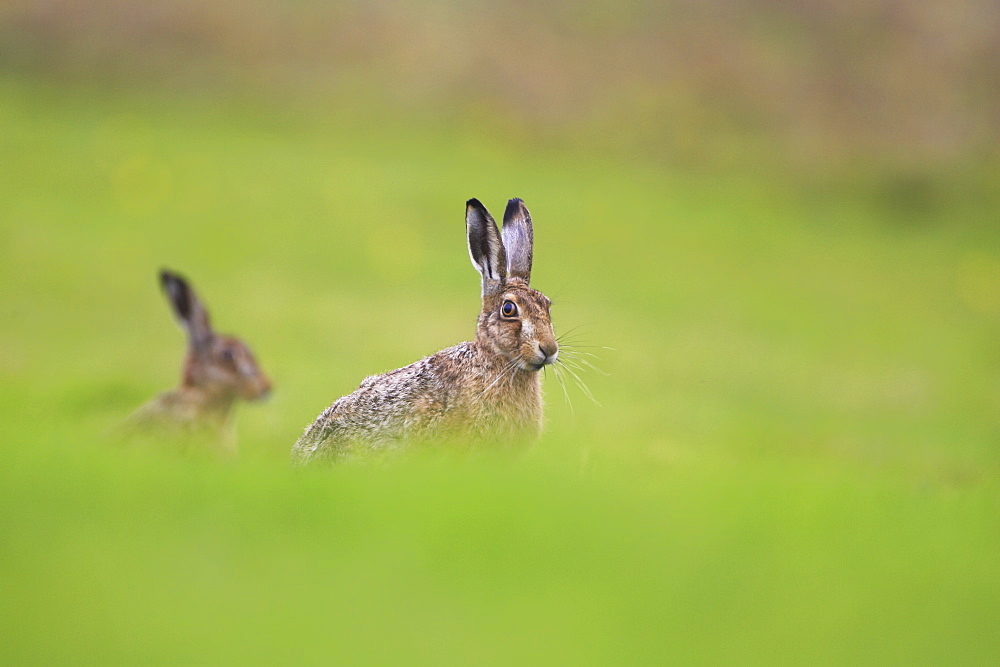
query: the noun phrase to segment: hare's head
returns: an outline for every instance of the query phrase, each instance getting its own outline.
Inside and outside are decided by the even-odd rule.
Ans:
[[[265,397],[270,392],[270,382],[258,366],[250,349],[244,342],[233,336],[216,334],[213,330],[206,310],[186,280],[178,274],[163,269],[160,274],[161,284],[169,299],[175,313],[188,335],[189,348],[184,370],[183,386],[203,391],[210,398],[221,401],[228,401],[238,397],[249,401]]]
[[[558,347],[550,319],[551,302],[544,294],[529,287],[533,253],[533,232],[530,214],[520,199],[510,199],[504,214],[502,235],[488,210],[475,198],[467,202],[467,227],[470,255],[473,263],[482,276],[482,310],[478,321],[477,342],[499,355],[519,370],[533,372],[555,362],[558,356]]]

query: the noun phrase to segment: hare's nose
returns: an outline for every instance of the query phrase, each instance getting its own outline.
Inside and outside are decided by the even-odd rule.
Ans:
[[[266,377],[262,376],[258,381],[257,392],[257,398],[264,401],[270,397],[272,390],[272,386],[270,380]]]
[[[558,353],[558,346],[554,341],[543,343],[539,343],[539,348],[545,358],[542,363],[550,363],[554,361]]]

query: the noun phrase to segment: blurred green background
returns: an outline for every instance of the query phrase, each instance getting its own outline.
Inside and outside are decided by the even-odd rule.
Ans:
[[[13,664],[65,662],[720,663],[996,663],[1000,657],[1000,88],[1000,7],[989,0],[950,3],[777,1],[406,2],[17,0],[0,8],[0,661]],[[546,377],[548,431],[533,449],[516,458],[411,456],[385,464],[296,472],[286,463],[292,442],[322,409],[369,374],[401,366],[473,335],[480,287],[464,246],[464,200],[477,196],[497,215],[512,195],[525,198],[536,222],[535,285],[554,299],[554,326],[597,348],[602,370],[582,376],[600,405]],[[228,465],[108,446],[109,434],[139,404],[178,381],[184,342],[155,283],[162,265],[189,275],[220,329],[246,338],[276,385],[271,402],[239,407],[240,460]]]

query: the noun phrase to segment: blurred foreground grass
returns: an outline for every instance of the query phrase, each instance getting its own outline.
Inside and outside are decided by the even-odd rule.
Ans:
[[[432,128],[325,109],[279,108],[228,98],[115,93],[8,78],[0,84],[0,656],[5,662],[102,661],[290,662],[333,658],[403,662],[661,662],[665,660],[994,663],[1000,654],[995,628],[1000,610],[1000,371],[1000,271],[993,195],[935,181],[910,191],[857,177],[834,189],[776,170],[710,176],[491,139],[464,125]],[[367,374],[399,366],[473,334],[479,287],[464,246],[463,202],[474,195],[498,213],[511,195],[525,198],[536,223],[536,285],[554,298],[554,324],[600,346],[602,374],[586,376],[600,407],[569,386],[570,407],[548,377],[549,429],[537,446],[517,459],[410,457],[385,465],[292,472],[286,456],[302,426]],[[127,413],[178,376],[183,339],[154,283],[160,265],[188,273],[221,329],[246,337],[276,384],[274,400],[238,413],[242,461],[229,467],[107,447],[106,435]]]

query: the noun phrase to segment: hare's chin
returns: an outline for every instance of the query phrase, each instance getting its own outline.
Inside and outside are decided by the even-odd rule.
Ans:
[[[256,388],[243,392],[242,396],[245,400],[252,401],[260,401],[264,402],[270,399],[271,393],[271,389],[269,386],[262,388]]]
[[[517,372],[535,372],[541,369],[542,365],[537,363],[525,360],[523,357],[517,357],[510,359],[510,363]]]

